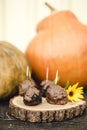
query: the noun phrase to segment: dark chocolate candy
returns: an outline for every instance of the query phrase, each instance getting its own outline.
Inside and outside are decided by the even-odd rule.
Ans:
[[[26,92],[29,87],[31,86],[32,87],[36,87],[36,85],[33,79],[31,79],[27,80],[29,79],[26,80],[22,83],[19,85],[19,95],[23,96]]]
[[[32,106],[40,104],[42,101],[42,97],[40,92],[37,88],[33,87],[29,87],[24,96],[23,95],[23,100],[26,105],[28,105]]]
[[[45,81],[42,81],[40,85],[41,89],[41,93],[43,97],[46,97],[46,92],[49,86],[53,85],[53,82],[48,80],[43,80]]]
[[[63,105],[67,103],[68,101],[67,94],[65,88],[60,87],[62,86],[56,85],[55,84],[51,86],[47,89],[46,94],[46,98],[47,102],[49,102],[51,104]]]

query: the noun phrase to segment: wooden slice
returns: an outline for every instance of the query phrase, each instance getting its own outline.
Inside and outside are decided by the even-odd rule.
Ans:
[[[23,97],[19,96],[15,96],[17,97],[12,98],[9,103],[9,113],[16,118],[20,119],[21,120],[32,122],[43,122],[62,121],[68,119],[70,119],[77,116],[82,115],[85,110],[86,106],[86,101],[75,102],[71,103],[73,102],[68,102],[67,104],[63,105],[53,105],[48,103],[45,98],[42,99],[42,103],[36,106],[26,106],[23,101]]]

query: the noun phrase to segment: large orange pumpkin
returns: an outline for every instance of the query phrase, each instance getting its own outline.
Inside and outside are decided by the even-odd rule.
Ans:
[[[62,21],[64,24],[65,20],[67,23],[67,18],[70,22],[70,20],[77,20],[77,17],[71,12],[67,10],[65,10],[63,11],[57,12],[57,11],[54,13],[53,13],[47,17],[42,20],[42,21],[38,23],[37,28],[36,27],[37,32],[41,31],[45,29],[49,29],[53,27],[54,28],[55,27],[56,28],[58,24],[58,28],[60,23],[61,24]],[[60,26],[61,26],[61,25],[60,24]]]
[[[26,50],[26,55],[29,60],[31,66],[34,77],[40,82],[45,79],[46,71],[47,66],[49,69],[49,78],[50,80],[54,80],[56,72],[57,68],[58,69],[60,77],[60,83],[63,87],[68,79],[69,80],[71,84],[78,82],[80,83],[80,85],[86,86],[87,84],[87,39],[87,26],[81,23],[72,12],[68,11],[59,11],[61,12],[57,12],[49,16],[40,22],[37,27],[37,32],[38,32],[31,42],[29,44]]]

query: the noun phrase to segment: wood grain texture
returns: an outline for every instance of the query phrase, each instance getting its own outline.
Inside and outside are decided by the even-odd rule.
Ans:
[[[63,105],[53,105],[48,103],[45,99],[45,98],[42,99],[42,103],[36,106],[26,106],[23,102],[23,97],[19,96],[15,96],[17,97],[12,98],[9,103],[9,111],[10,115],[21,120],[32,122],[54,122],[52,121],[59,122],[65,120],[70,119],[83,114],[86,108],[86,101],[74,102],[75,103],[69,102],[67,104]]]

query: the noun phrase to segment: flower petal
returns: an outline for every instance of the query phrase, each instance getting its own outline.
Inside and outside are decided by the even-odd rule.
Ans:
[[[75,102],[80,101],[84,98],[83,93],[83,87],[81,86],[82,87],[78,87],[78,84],[80,83],[77,83],[72,86],[70,85],[66,91],[68,96],[68,98],[71,102]]]

